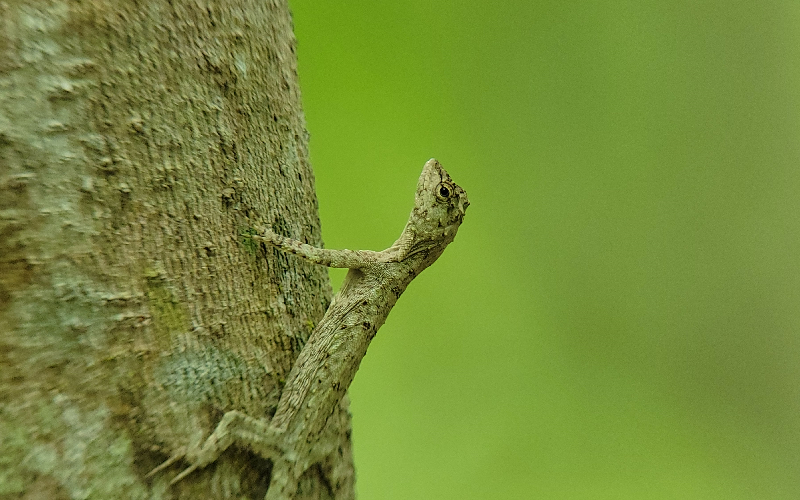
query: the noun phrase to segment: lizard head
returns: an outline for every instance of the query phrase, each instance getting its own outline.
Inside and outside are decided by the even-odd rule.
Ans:
[[[469,203],[466,192],[459,186],[453,182],[450,176],[436,159],[430,159],[425,165],[419,179],[415,197],[415,206],[408,224],[413,226],[416,240],[440,241],[446,245],[453,240],[462,221]]]

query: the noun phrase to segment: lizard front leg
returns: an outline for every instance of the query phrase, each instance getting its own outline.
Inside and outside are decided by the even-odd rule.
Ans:
[[[259,234],[250,236],[253,240],[261,241],[288,253],[295,255],[315,264],[336,268],[361,268],[370,264],[392,261],[396,259],[395,252],[384,251],[380,252],[368,250],[351,250],[347,249],[337,250],[319,248],[278,234],[264,227],[257,227]]]

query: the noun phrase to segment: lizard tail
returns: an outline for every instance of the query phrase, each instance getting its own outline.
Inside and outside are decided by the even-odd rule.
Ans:
[[[269,487],[264,500],[290,500],[294,499],[297,492],[298,485],[298,481],[295,476],[293,469],[288,461],[282,460],[275,460],[272,471]]]

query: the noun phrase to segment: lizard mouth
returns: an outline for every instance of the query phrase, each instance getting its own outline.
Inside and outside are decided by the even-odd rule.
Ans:
[[[462,211],[466,211],[466,210],[470,205],[466,192],[459,185],[458,187],[458,192],[461,198],[462,204]]]

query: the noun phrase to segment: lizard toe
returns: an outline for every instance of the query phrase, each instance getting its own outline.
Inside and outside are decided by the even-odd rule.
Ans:
[[[171,486],[175,484],[193,472],[198,468],[198,464],[194,464],[185,469],[171,480],[169,484]]]
[[[186,454],[186,450],[182,448],[173,453],[172,456],[153,469],[145,475],[145,478],[150,478],[172,465],[178,461],[184,458]]]

